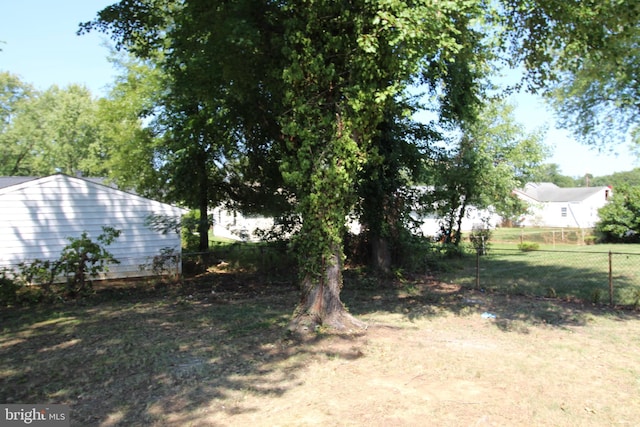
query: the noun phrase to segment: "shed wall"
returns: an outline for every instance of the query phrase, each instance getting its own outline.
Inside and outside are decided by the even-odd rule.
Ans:
[[[141,269],[141,265],[150,263],[154,256],[158,255],[162,248],[170,247],[179,253],[181,245],[179,234],[172,232],[164,235],[145,226],[145,219],[151,214],[179,217],[183,213],[181,209],[85,180],[64,175],[55,175],[0,190],[0,266],[12,268],[21,262],[30,262],[36,259],[53,260],[58,258],[63,248],[69,244],[69,237],[78,238],[85,231],[93,241],[103,232],[102,227],[107,226],[122,230],[120,235],[107,249],[122,263],[110,266],[106,278],[136,277],[152,274],[151,269]]]

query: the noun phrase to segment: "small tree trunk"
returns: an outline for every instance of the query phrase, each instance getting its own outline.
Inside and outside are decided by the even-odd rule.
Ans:
[[[455,235],[453,243],[457,246],[461,243],[461,237],[462,233],[461,229],[462,225],[462,222],[466,214],[467,203],[465,197],[465,201],[461,205],[457,220],[456,222]]]
[[[360,329],[366,328],[366,324],[357,319],[348,313],[340,299],[340,293],[342,286],[342,267],[340,250],[336,249],[328,259],[324,259],[322,263],[322,275],[316,278],[309,275],[303,278],[301,285],[302,289],[302,298],[296,309],[288,330],[293,332],[304,333],[313,331],[320,325],[339,330]]]
[[[209,182],[207,170],[206,152],[202,151],[199,155],[197,160],[198,174],[198,206],[200,210],[200,217],[198,226],[199,238],[198,250],[201,252],[207,252],[209,248],[209,236],[208,238],[209,228],[208,212],[209,202]]]
[[[371,235],[371,257],[372,267],[377,270],[385,273],[389,273],[391,269],[391,254],[389,250],[389,245],[387,239],[379,236]]]

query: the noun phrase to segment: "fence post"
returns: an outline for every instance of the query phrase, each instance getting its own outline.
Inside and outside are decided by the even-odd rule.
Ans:
[[[610,306],[614,306],[614,300],[613,295],[614,291],[613,286],[612,265],[612,253],[610,249],[608,256],[609,269],[608,274],[609,272],[609,300]]]
[[[476,252],[476,289],[480,290],[480,249],[477,249]]]

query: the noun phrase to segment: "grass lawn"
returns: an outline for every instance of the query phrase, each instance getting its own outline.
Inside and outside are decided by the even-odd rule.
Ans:
[[[612,289],[613,304],[640,307],[640,244],[607,244],[587,245],[565,244],[539,244],[538,250],[524,252],[518,249],[518,244],[514,242],[507,243],[491,241],[488,254],[477,259],[474,253],[460,259],[448,260],[436,274],[442,280],[463,285],[470,288],[480,288],[513,295],[517,294],[540,297],[561,298],[599,304],[610,304],[610,289]],[[441,266],[435,264],[436,271]]]
[[[71,405],[71,426],[310,426],[319,425],[372,426],[459,425],[564,426],[636,425],[640,415],[640,314],[636,312],[567,302],[475,291],[426,277],[389,281],[347,272],[342,296],[350,311],[370,325],[366,331],[337,334],[322,330],[308,339],[295,339],[284,332],[299,293],[293,283],[264,283],[259,275],[217,272],[181,284],[157,286],[147,284],[102,290],[92,298],[45,307],[3,309],[0,315],[0,401],[6,403],[61,403]],[[492,313],[496,318],[484,318],[482,313]]]

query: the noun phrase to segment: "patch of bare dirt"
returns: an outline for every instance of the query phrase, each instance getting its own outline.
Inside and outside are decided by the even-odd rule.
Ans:
[[[618,312],[560,302],[485,294],[430,280],[360,286],[346,283],[343,298],[352,313],[368,324],[368,330],[339,334],[323,329],[300,340],[284,333],[298,295],[295,286],[286,283],[263,285],[256,277],[218,277],[197,280],[177,288],[159,287],[155,290],[129,290],[123,299],[57,308],[52,312],[2,314],[3,334],[0,344],[0,401],[66,403],[72,406],[72,425],[123,426],[141,425],[164,426],[408,426],[427,425],[450,426],[567,426],[636,425],[640,415],[640,319],[636,312]]]

